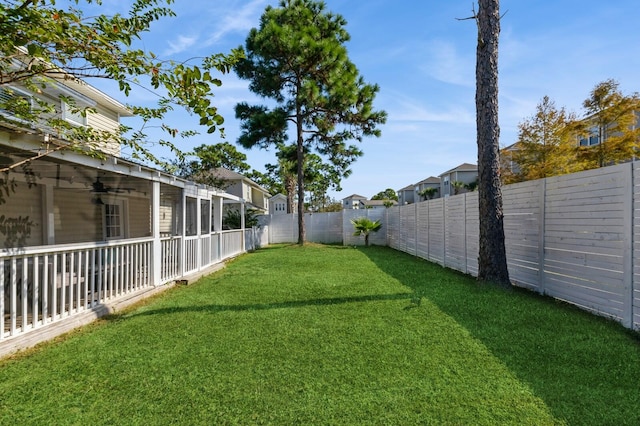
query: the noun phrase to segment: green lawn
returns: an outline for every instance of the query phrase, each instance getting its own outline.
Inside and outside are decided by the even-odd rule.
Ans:
[[[525,291],[506,291],[479,285],[471,278],[387,248],[378,247],[276,246],[240,257],[218,272],[187,287],[176,287],[138,308],[110,317],[30,353],[0,362],[0,424],[5,425],[222,424],[365,424],[546,425],[640,425],[640,339],[617,324]]]

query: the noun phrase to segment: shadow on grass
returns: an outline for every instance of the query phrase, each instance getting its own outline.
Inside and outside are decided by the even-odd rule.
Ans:
[[[427,298],[480,341],[520,379],[542,398],[557,418],[566,420],[571,424],[640,424],[640,334],[625,329],[619,324],[585,312],[573,306],[518,288],[508,291],[479,283],[472,277],[385,247],[359,248],[381,270],[411,289],[415,299]]]
[[[206,305],[196,305],[180,306],[139,311],[135,311],[129,314],[115,315],[110,316],[110,319],[117,319],[121,317],[131,318],[135,317],[161,315],[189,312],[207,312],[212,313],[253,311],[277,309],[297,308],[311,306],[323,306],[353,303],[377,301],[401,300],[405,299],[409,300],[413,298],[413,293],[398,293],[394,294],[387,294],[359,296],[338,298],[326,298],[259,304],[235,305],[220,305],[216,304]]]

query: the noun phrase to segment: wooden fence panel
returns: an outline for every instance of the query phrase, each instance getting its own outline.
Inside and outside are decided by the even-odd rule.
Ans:
[[[313,242],[334,244],[343,242],[343,215],[338,212],[328,212],[326,213],[313,213],[305,214],[306,239]]]
[[[441,198],[429,201],[429,231],[430,235],[429,242],[429,260],[444,265],[445,259],[445,227],[444,198]]]
[[[622,165],[547,179],[545,201],[545,257],[544,261],[545,293],[621,321],[625,320],[625,273],[623,269],[625,248],[631,229],[623,221],[625,209],[628,205],[630,169]],[[608,209],[601,209],[604,204]]]
[[[417,242],[417,251],[416,255],[424,259],[429,259],[429,243],[430,239],[429,230],[429,209],[430,203],[427,201],[416,203]]]
[[[416,215],[416,208],[415,204],[410,204],[401,207],[401,222],[402,220],[401,236],[403,251],[416,256],[416,232],[417,228]]]
[[[479,238],[479,199],[478,192],[471,192],[464,195],[466,198],[466,246],[467,268],[467,273],[477,277],[478,273]]]
[[[293,214],[275,214],[273,215],[264,216],[269,227],[269,243],[272,244],[293,242],[297,241],[297,215]]]
[[[444,199],[445,205],[444,211],[446,216],[445,229],[445,266],[467,273],[466,259],[467,261],[466,250],[466,197],[462,194],[461,196],[449,197]]]
[[[543,272],[540,267],[543,254],[541,249],[542,239],[540,238],[543,224],[543,209],[541,199],[543,195],[544,180],[537,180],[511,185],[504,188],[503,193],[505,241],[509,273],[511,280],[521,286],[537,290],[539,289]]]
[[[388,209],[387,214],[387,241],[390,248],[399,249],[400,223],[400,207],[395,206]]]

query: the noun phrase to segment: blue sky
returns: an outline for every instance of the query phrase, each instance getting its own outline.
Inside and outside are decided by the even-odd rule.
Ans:
[[[365,139],[360,146],[365,155],[352,165],[353,174],[342,183],[342,192],[331,192],[333,198],[340,199],[354,193],[369,197],[389,187],[397,190],[431,176],[436,176],[464,162],[477,163],[475,127],[475,65],[476,31],[475,22],[456,20],[472,15],[472,2],[465,0],[398,1],[386,0],[326,0],[327,9],[346,17],[351,40],[347,45],[350,57],[366,80],[381,87],[374,106],[388,112],[388,120],[380,138]],[[558,106],[581,115],[583,101],[596,84],[609,78],[617,80],[625,94],[640,91],[640,34],[637,30],[638,0],[565,0],[541,1],[503,0],[499,64],[501,147],[516,141],[518,123],[532,115],[542,97],[548,95]],[[177,0],[171,7],[179,16],[158,22],[144,38],[144,46],[163,58],[184,59],[223,52],[243,44],[250,28],[257,26],[266,5],[278,5],[275,0],[228,0],[213,2],[206,0]],[[239,124],[234,118],[233,107],[240,101],[260,102],[247,88],[248,83],[231,74],[220,77],[224,85],[216,91],[215,103],[224,117],[227,140],[234,143],[240,133]],[[252,168],[263,171],[265,163],[274,162],[274,152],[239,149],[246,153]],[[221,141],[219,134],[209,135],[205,134],[189,140],[180,147],[186,151],[202,143],[213,144]],[[129,100],[110,90],[111,95],[125,103],[143,103],[149,94],[138,92]],[[197,126],[197,120],[184,114],[175,114],[176,125],[184,127]],[[103,13],[131,2],[122,0],[110,0]]]

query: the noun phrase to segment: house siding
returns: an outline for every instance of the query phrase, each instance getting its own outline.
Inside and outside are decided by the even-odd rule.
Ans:
[[[129,222],[129,238],[135,238],[151,236],[151,207],[148,199],[144,198],[128,198]]]
[[[97,113],[90,113],[87,117],[87,125],[94,129],[101,131],[105,131],[116,134],[118,131],[120,123],[118,114],[99,105],[95,108]],[[106,152],[113,155],[119,156],[121,152],[119,143],[112,142],[110,143],[105,143],[102,149]]]
[[[54,220],[55,240],[56,244],[73,243],[95,241],[101,241],[104,239],[102,235],[102,211],[98,206],[91,203],[91,194],[87,191],[79,192],[78,190],[60,189],[54,189]]]
[[[27,184],[22,182],[18,182],[14,192],[10,194],[5,203],[0,205],[0,215],[8,219],[27,218],[32,224],[29,237],[24,240],[24,245],[28,246],[43,245],[42,206],[42,185],[36,185],[29,188]],[[0,243],[2,247],[6,247],[7,236],[0,232]]]

